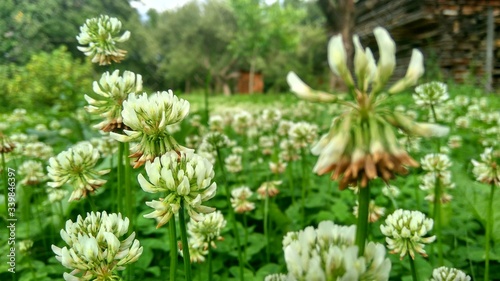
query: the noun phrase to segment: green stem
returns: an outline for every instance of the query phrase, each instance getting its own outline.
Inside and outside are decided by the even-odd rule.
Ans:
[[[433,218],[435,223],[435,227],[437,236],[438,260],[438,262],[439,266],[443,266],[443,253],[442,242],[443,238],[441,233],[442,225],[442,217],[441,212],[442,210],[441,205],[442,189],[439,176],[440,175],[436,174],[436,180],[434,198],[434,211]]]
[[[169,227],[169,232],[170,254],[170,281],[175,281],[176,279],[176,273],[178,257],[177,248],[177,240],[175,221],[175,216],[172,216],[169,222],[168,221]]]
[[[292,200],[292,205],[296,204],[295,203],[295,186],[293,178],[293,166],[292,168],[293,163],[291,160],[288,164],[287,170],[286,173],[288,174],[290,187],[291,194]]]
[[[222,175],[224,188],[225,188],[226,200],[229,215],[229,219],[232,225],[233,230],[233,234],[235,238],[237,246],[238,260],[239,262],[240,280],[244,281],[243,257],[242,256],[241,243],[237,223],[234,210],[231,205],[231,194],[227,183],[227,179],[224,167],[224,163],[221,155],[219,147],[216,148],[218,166],[219,166]]]
[[[209,94],[211,79],[211,73],[209,72],[206,77],[205,85],[204,102],[205,119],[207,123],[206,123],[208,126],[209,118]]]
[[[437,123],[438,122],[437,115],[435,111],[434,106],[431,104],[430,106],[432,114],[434,119],[434,123]],[[436,138],[436,144],[437,150],[436,148],[436,153],[440,153],[440,142],[439,138]]]
[[[409,258],[410,264],[412,275],[413,281],[418,281],[418,278],[416,269],[414,260],[410,257]]]
[[[121,193],[123,186],[123,178],[124,168],[123,161],[124,147],[124,143],[120,142],[119,145],[117,161],[117,187],[116,185],[117,191],[117,206],[118,212],[122,212],[123,216],[123,210],[122,205],[123,201],[123,197]]]
[[[212,242],[213,241],[209,240],[208,247],[208,281],[212,281],[213,279],[213,275],[212,258],[212,245],[211,247]]]
[[[305,226],[306,222],[306,218],[305,203],[307,187],[307,182],[306,175],[307,177],[306,168],[305,149],[301,148],[301,158],[302,178],[301,201],[302,219],[302,226]]]
[[[489,280],[489,272],[490,248],[490,244],[491,234],[493,226],[493,201],[495,189],[495,184],[493,183],[492,182],[491,187],[490,196],[488,205],[487,216],[486,232],[485,253],[485,270],[484,281]]]
[[[129,143],[124,143],[124,147],[123,156],[125,158],[124,169],[124,179],[123,177],[124,183],[125,194],[126,206],[127,211],[126,215],[129,219],[130,223],[129,232],[130,234],[134,228],[135,221],[134,217],[135,217],[133,213],[135,208],[134,208],[132,200],[131,179],[131,166],[129,162],[128,156],[129,152]]]
[[[357,225],[356,232],[356,243],[359,249],[358,256],[363,256],[368,233],[368,217],[369,213],[370,191],[370,185],[369,182],[365,188],[359,188],[358,199],[359,204]]]
[[[243,255],[244,253],[244,259],[246,262],[246,246],[248,242],[248,233],[247,220],[247,216],[245,211],[243,214],[243,218],[244,236],[244,241],[243,245],[244,250]]]
[[[181,236],[182,246],[183,256],[184,262],[184,266],[186,281],[191,281],[192,279],[190,258],[188,241],[187,232],[187,226],[185,217],[185,213],[184,200],[181,200],[181,204],[179,212],[179,220]]]
[[[269,220],[268,216],[269,210],[269,194],[267,188],[266,189],[266,194],[264,202],[264,221],[263,219],[264,227],[264,232],[266,243],[266,260],[268,264],[270,261],[270,254],[269,231]]]
[[[90,193],[87,197],[87,201],[88,201],[92,211],[95,212],[97,211],[97,209],[94,201]]]

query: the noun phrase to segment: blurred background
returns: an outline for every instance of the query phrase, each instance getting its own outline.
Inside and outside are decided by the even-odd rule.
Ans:
[[[120,48],[128,51],[127,59],[117,68],[142,74],[147,91],[172,89],[177,93],[192,93],[208,91],[212,94],[280,93],[289,91],[285,79],[287,71],[295,70],[310,86],[331,91],[342,90],[342,86],[330,72],[327,62],[327,43],[330,36],[342,33],[347,51],[352,55],[352,34],[359,34],[363,45],[371,48],[377,58],[378,50],[371,31],[377,26],[383,26],[391,33],[397,44],[397,66],[395,79],[404,75],[413,48],[420,48],[424,52],[427,80],[437,79],[451,83],[466,83],[483,87],[490,91],[500,83],[500,65],[496,62],[500,56],[497,22],[500,18],[500,0],[212,0],[146,0],[138,1],[116,0],[1,0],[0,5],[0,87],[3,91],[0,108],[22,107],[27,109],[43,106],[65,110],[71,110],[83,103],[83,94],[91,90],[92,81],[98,79],[101,72],[114,69],[92,65],[77,48],[76,36],[86,19],[106,14],[123,21],[122,31],[129,30],[132,34],[129,41],[120,44]]]

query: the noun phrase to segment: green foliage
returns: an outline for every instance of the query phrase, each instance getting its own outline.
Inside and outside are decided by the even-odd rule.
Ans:
[[[73,59],[64,46],[49,53],[40,53],[33,55],[25,66],[8,65],[0,67],[1,83],[5,92],[2,96],[3,100],[2,105],[11,108],[24,108],[31,111],[37,109],[46,109],[53,108],[65,111],[70,111],[82,105],[83,101],[83,95],[91,89],[92,81],[92,66],[87,62],[83,63],[79,60]]]

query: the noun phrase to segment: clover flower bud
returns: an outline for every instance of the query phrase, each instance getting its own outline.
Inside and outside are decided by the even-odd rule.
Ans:
[[[433,270],[432,275],[432,279],[431,277],[430,281],[470,281],[471,279],[472,278],[462,271],[454,268],[450,268],[442,266]]]
[[[331,69],[336,75],[340,76],[349,87],[354,87],[354,82],[350,72],[347,66],[347,56],[342,37],[342,35],[338,35],[331,38],[328,45],[328,62]]]
[[[76,38],[79,44],[89,46],[78,46],[77,48],[87,56],[92,56],[92,63],[99,63],[99,65],[106,65],[111,64],[112,61],[118,63],[123,60],[127,52],[116,47],[116,43],[124,42],[130,38],[130,31],[126,31],[121,35],[119,35],[122,25],[121,21],[116,18],[105,15],[102,15],[98,18],[87,19],[84,25],[80,27],[80,33]]]
[[[405,77],[397,82],[390,88],[388,92],[392,94],[400,92],[407,88],[416,84],[418,79],[424,74],[423,56],[421,52],[413,48],[412,54],[408,68]]]
[[[126,238],[121,237],[128,232],[129,222],[128,218],[123,219],[121,214],[113,213],[109,215],[105,212],[88,213],[84,220],[79,214],[76,222],[69,220],[66,223],[65,229],[61,230],[61,238],[69,245],[62,248],[52,245],[52,250],[56,255],[56,259],[61,262],[63,266],[72,270],[69,274],[65,272],[63,276],[65,280],[119,280],[119,275],[115,272],[124,270],[125,266],[138,260],[143,251],[143,248],[135,237],[135,232]]]
[[[173,150],[175,151],[188,150],[187,148],[180,146],[167,130],[168,126],[181,122],[185,118],[189,112],[189,102],[175,96],[171,90],[167,91],[157,92],[150,96],[145,93],[138,96],[134,93],[130,94],[127,100],[123,101],[123,108],[122,113],[123,123],[131,129],[129,130],[124,130],[125,135],[113,133],[109,135],[118,141],[125,142],[139,142],[133,149],[134,153],[129,157],[137,159],[134,168],[141,166],[147,161],[151,161],[155,158]]]
[[[55,157],[49,158],[49,166],[47,166],[48,175],[51,180],[48,184],[50,187],[57,188],[66,183],[70,183],[73,187],[73,191],[68,201],[78,200],[83,197],[86,197],[89,192],[93,192],[106,183],[106,180],[99,179],[99,176],[103,175],[109,172],[109,169],[97,171],[95,167],[99,158],[99,152],[88,142],[82,142],[65,151],[61,152]]]
[[[482,182],[488,184],[493,184],[500,187],[500,166],[498,163],[498,156],[492,148],[486,148],[484,152],[480,155],[481,161],[472,160],[473,168],[473,173],[477,181]]]
[[[200,221],[190,220],[188,223],[188,232],[190,236],[194,238],[195,243],[193,243],[193,248],[199,248],[208,249],[208,244],[211,243],[211,247],[215,249],[215,245],[214,241],[219,240],[223,240],[220,234],[222,230],[226,225],[226,221],[224,217],[220,211],[216,211],[208,214],[202,214],[203,219],[199,220]]]
[[[418,211],[411,211],[399,209],[387,217],[385,221],[385,225],[380,226],[381,231],[386,237],[386,241],[391,252],[395,254],[399,253],[402,260],[408,253],[412,259],[415,259],[415,252],[425,257],[428,256],[427,255],[424,249],[425,244],[432,243],[436,238],[435,236],[423,237],[433,228],[433,220],[429,218],[426,218],[424,214]]]
[[[101,77],[99,81],[94,81],[93,86],[94,94],[84,96],[89,105],[84,108],[90,113],[98,115],[104,118],[100,123],[95,125],[94,127],[105,132],[114,132],[119,133],[124,129],[130,129],[124,126],[121,114],[123,109],[123,103],[131,93],[136,93],[142,90],[142,76],[129,71],[124,71],[122,76],[119,75],[119,70],[115,70],[112,74],[105,72]]]
[[[160,193],[166,196],[157,200],[146,202],[146,205],[156,210],[143,216],[147,218],[155,218],[158,222],[157,228],[167,223],[173,215],[178,213],[181,205],[181,200],[185,201],[185,207],[192,219],[199,220],[203,218],[199,213],[211,213],[216,209],[202,205],[202,203],[214,197],[217,187],[216,183],[212,182],[214,175],[213,165],[206,159],[192,152],[180,152],[180,155],[175,152],[170,152],[159,157],[155,158],[153,162],[147,162],[145,168],[149,181],[140,173],[138,179],[140,185],[143,190],[149,193]]]

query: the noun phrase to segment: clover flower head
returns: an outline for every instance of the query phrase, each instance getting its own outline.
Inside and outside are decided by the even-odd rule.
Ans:
[[[231,173],[236,173],[241,172],[243,168],[242,165],[242,159],[240,155],[235,154],[231,154],[224,160],[227,171]]]
[[[288,162],[293,161],[299,159],[298,148],[297,150],[296,144],[289,139],[284,139],[280,142],[279,146],[281,151],[279,155],[279,158],[284,160]]]
[[[282,115],[281,111],[279,109],[273,108],[275,109],[265,109],[263,110],[259,119],[260,128],[265,131],[269,131],[273,129],[277,126],[278,122],[280,122]]]
[[[390,260],[385,257],[385,247],[381,244],[370,242],[366,245],[365,252],[363,256],[358,257],[358,247],[354,244],[355,236],[355,226],[339,226],[330,221],[324,221],[319,224],[317,229],[310,226],[298,232],[287,233],[283,241],[283,245],[286,263],[288,271],[288,280],[306,281],[307,280],[388,280],[391,267]]]
[[[280,192],[278,188],[278,186],[282,184],[282,181],[267,181],[263,183],[260,186],[257,191],[258,195],[258,199],[264,199],[267,197],[274,197]]]
[[[282,119],[278,124],[277,132],[279,136],[287,136],[289,132],[291,127],[292,127],[293,123],[292,121]]]
[[[93,86],[94,95],[84,95],[89,105],[84,108],[90,113],[98,115],[105,119],[93,127],[106,132],[121,132],[122,129],[127,129],[123,124],[121,113],[123,109],[123,103],[131,93],[136,93],[142,90],[142,76],[126,70],[121,77],[119,74],[119,70],[115,70],[113,73],[105,72],[101,77],[99,81],[94,81]]]
[[[232,126],[236,133],[241,134],[245,134],[249,128],[253,125],[254,121],[252,114],[247,111],[243,110],[234,115],[232,123]]]
[[[421,163],[422,167],[425,171],[439,173],[443,172],[450,168],[452,164],[449,158],[446,154],[436,153],[432,153],[434,154],[428,154],[421,159]]]
[[[390,106],[386,94],[396,94],[411,86],[415,85],[417,81],[424,73],[422,52],[414,50],[405,76],[385,91],[385,87],[393,73],[395,66],[395,43],[385,28],[377,27],[373,30],[379,49],[379,59],[376,63],[373,54],[369,48],[363,48],[357,35],[353,36],[355,52],[354,59],[354,79],[347,65],[346,52],[341,34],[330,39],[328,47],[328,62],[332,71],[342,79],[351,91],[354,101],[348,101],[341,99],[336,95],[314,90],[302,81],[293,71],[287,75],[287,81],[291,89],[298,97],[312,102],[331,103],[343,106],[345,109],[339,117],[333,119],[329,132],[321,137],[311,150],[313,154],[319,156],[313,171],[319,175],[330,173],[333,180],[339,180],[339,188],[343,190],[350,185],[358,185],[362,188],[366,187],[369,181],[379,177],[387,182],[398,174],[407,174],[407,167],[417,167],[418,163],[398,144],[395,134],[396,129],[400,129],[411,135],[427,137],[437,136],[441,137],[447,135],[449,131],[447,127],[426,123],[418,123],[405,113],[394,111]]]
[[[187,148],[180,146],[167,130],[168,126],[178,123],[184,119],[189,112],[189,102],[175,96],[171,90],[167,91],[157,92],[149,96],[145,93],[138,95],[131,93],[128,98],[123,103],[123,109],[122,113],[123,123],[131,129],[129,130],[124,130],[125,135],[113,133],[109,135],[117,140],[123,142],[139,142],[133,149],[135,152],[129,157],[137,158],[135,168],[139,167],[147,161],[152,161],[155,157],[160,156],[170,151],[188,150]]]
[[[304,148],[316,141],[318,128],[316,125],[305,122],[297,122],[292,125],[289,130],[289,136],[292,141],[298,147]]]
[[[66,223],[65,229],[60,230],[61,238],[68,244],[62,248],[52,245],[52,250],[56,255],[56,259],[61,262],[63,266],[73,270],[69,273],[63,273],[64,280],[97,280],[101,281],[112,280],[119,280],[119,275],[115,272],[124,270],[125,266],[138,260],[143,251],[143,248],[135,237],[135,232],[126,238],[121,237],[128,233],[129,222],[128,218],[122,218],[121,214],[113,213],[109,215],[105,212],[88,213],[84,220],[79,214],[76,222],[69,220]],[[81,273],[81,277],[77,276]]]
[[[215,132],[210,132],[206,134],[203,138],[203,142],[206,142],[208,148],[212,151],[217,151],[218,149],[222,149],[230,146],[231,142],[227,135],[217,131],[213,131]]]
[[[385,225],[380,226],[381,231],[386,237],[386,241],[391,252],[396,254],[399,253],[402,260],[408,253],[412,259],[415,259],[415,252],[425,257],[428,256],[427,255],[424,249],[425,244],[432,243],[436,238],[435,236],[423,237],[433,228],[433,220],[429,218],[426,218],[424,214],[418,211],[413,211],[398,209],[387,217],[385,221]]]
[[[413,98],[418,106],[434,106],[439,105],[443,103],[449,99],[448,89],[446,84],[441,82],[434,81],[420,85],[415,88],[415,93],[413,94]]]
[[[453,149],[460,148],[462,145],[462,141],[463,143],[462,137],[458,135],[452,135],[454,136],[450,136],[448,140],[448,146]]]
[[[400,194],[401,193],[398,187],[391,185],[387,185],[382,188],[382,192],[385,196],[395,198],[397,198]]]
[[[69,192],[65,189],[61,189],[49,188],[47,189],[48,197],[48,201],[51,203],[53,203],[61,201],[65,198],[68,193]]]
[[[118,146],[116,140],[112,138],[108,135],[102,135],[101,137],[95,138],[90,139],[90,141],[94,147],[96,147],[100,153],[103,157],[113,155],[116,151]]]
[[[498,163],[498,157],[494,150],[490,147],[491,148],[486,148],[484,152],[480,155],[481,161],[472,160],[473,168],[473,173],[477,181],[489,184],[493,184],[500,187],[500,166]]]
[[[279,159],[275,162],[271,161],[270,163],[269,161],[269,167],[272,173],[275,174],[280,174],[284,173],[287,167],[287,163],[282,160],[283,159]]]
[[[470,127],[470,122],[471,122],[469,117],[465,116],[460,116],[455,119],[455,125],[459,128],[461,128],[466,129]]]
[[[149,181],[140,173],[138,177],[139,184],[144,191],[150,193],[160,193],[165,195],[165,197],[145,203],[155,210],[143,217],[157,219],[158,223],[157,228],[167,223],[174,214],[177,214],[181,206],[181,200],[184,201],[184,205],[192,219],[198,220],[202,220],[203,216],[199,213],[211,213],[216,209],[201,204],[215,196],[217,186],[215,182],[212,182],[214,175],[213,165],[206,159],[192,152],[170,152],[159,157],[155,158],[153,162],[147,162],[145,168]]]
[[[41,182],[45,180],[45,174],[43,168],[42,163],[37,161],[32,160],[28,160],[24,162],[23,162],[19,168],[19,175],[21,175],[25,177],[21,180],[21,184],[28,186],[29,185],[36,185]]]
[[[127,52],[116,47],[116,43],[120,43],[128,40],[130,36],[130,32],[126,31],[121,35],[119,35],[122,25],[121,21],[116,18],[101,14],[99,18],[95,18],[87,19],[84,25],[80,27],[80,33],[76,38],[79,44],[89,46],[78,46],[78,49],[88,56],[92,56],[92,63],[99,63],[99,65],[106,65],[111,64],[112,61],[118,63],[123,60]]]
[[[470,281],[471,279],[472,278],[462,271],[455,268],[450,268],[442,266],[433,270],[432,275],[432,279],[431,277],[430,281]]]
[[[198,241],[198,237],[193,237],[191,235],[188,239],[188,245],[190,256],[190,263],[201,263],[205,261],[205,257],[209,252],[207,248],[195,246],[196,245],[198,245],[202,242]],[[178,245],[178,252],[183,258],[183,246],[181,242],[179,240]]]
[[[103,170],[97,171],[95,167],[99,159],[99,153],[97,149],[92,146],[89,142],[82,142],[65,151],[61,152],[56,156],[49,159],[49,166],[47,166],[48,175],[51,180],[48,184],[50,187],[57,188],[62,186],[63,184],[68,183],[73,186],[73,191],[70,197],[69,201],[78,200],[83,197],[86,197],[89,192],[93,192],[107,182],[99,178],[101,176],[109,172],[109,170]]]
[[[252,202],[248,200],[252,195],[253,193],[250,189],[250,188],[246,186],[241,186],[243,187],[239,187],[232,190],[231,193],[232,198],[230,199],[231,203],[231,205],[234,209],[236,213],[243,213],[251,211],[255,209],[255,203]]]
[[[11,152],[16,146],[13,141],[12,141],[5,135],[1,132],[0,133],[0,153],[4,154],[5,153]]]
[[[208,123],[210,131],[215,131],[222,132],[224,129],[224,120],[222,116],[218,115],[211,115],[209,118],[209,119]]]
[[[231,207],[233,207],[235,212],[239,214],[252,211],[255,207],[255,203],[252,202],[248,200],[252,195],[253,193],[248,186],[242,186],[231,190]]]
[[[198,221],[190,220],[188,224],[188,232],[191,237],[195,237],[193,247],[197,248],[195,247],[206,249],[208,248],[208,243],[211,243],[211,247],[214,248],[215,246],[214,240],[221,240],[222,238],[220,235],[221,231],[226,225],[226,221],[224,217],[220,211],[216,211],[208,214],[202,214],[203,219]]]

